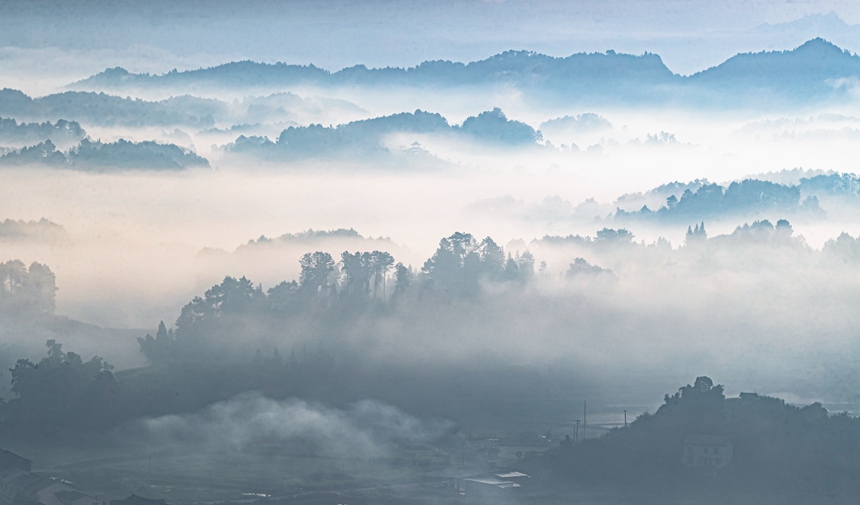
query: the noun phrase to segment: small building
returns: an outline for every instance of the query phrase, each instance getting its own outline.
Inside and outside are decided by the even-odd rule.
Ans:
[[[500,479],[506,480],[510,480],[515,482],[520,483],[525,480],[529,479],[529,475],[520,472],[514,471],[507,472],[501,473],[496,473],[495,476]]]
[[[419,156],[425,156],[431,154],[427,150],[423,148],[419,142],[416,141],[411,144],[411,147],[405,150],[407,154]]]
[[[473,469],[452,468],[430,473],[424,475],[424,481],[438,487],[446,487],[457,493],[467,495],[478,494],[483,495],[521,487],[521,482],[530,477],[526,474],[518,472],[493,473]],[[111,505],[119,505],[112,502]]]
[[[79,491],[67,483],[45,477],[31,472],[32,466],[32,461],[5,450],[0,450],[0,503],[28,503],[44,505],[104,505],[100,501]]]
[[[32,461],[9,451],[0,449],[0,467],[10,467],[20,469],[28,472],[32,470]]]
[[[50,479],[44,479],[39,483],[31,487],[28,492],[34,497],[35,501],[43,505],[64,505],[64,503],[58,495],[64,493],[77,492],[73,487],[63,482]],[[72,497],[66,496],[67,500]]]
[[[733,445],[729,438],[724,436],[702,435],[689,435],[684,441],[681,462],[683,466],[702,468],[721,468],[731,464],[733,453]]]
[[[55,493],[55,497],[57,498],[61,505],[100,505],[101,502],[86,494],[76,490],[68,490]]]
[[[109,505],[167,505],[165,499],[154,499],[146,498],[133,494],[128,497],[124,499],[120,500],[111,500]]]
[[[63,482],[46,478],[32,473],[19,470],[0,472],[0,496],[6,503],[14,503],[25,502],[44,505],[102,505],[102,502],[86,494]]]
[[[5,467],[0,470],[0,498],[7,503],[15,503],[19,501],[25,501],[28,497],[27,488],[33,486],[41,481],[41,478],[33,474],[28,471],[12,467]]]
[[[424,482],[436,487],[448,488],[459,493],[465,493],[466,489],[465,479],[481,476],[482,474],[481,470],[460,468],[450,468],[424,474],[421,478]],[[112,502],[111,505],[120,505]]]
[[[465,495],[489,495],[512,489],[519,488],[521,485],[510,480],[501,479],[495,476],[490,476],[486,477],[477,477],[464,479],[465,491]]]

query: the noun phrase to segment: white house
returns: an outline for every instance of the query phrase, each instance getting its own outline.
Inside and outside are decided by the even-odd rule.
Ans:
[[[733,452],[733,447],[732,443],[728,437],[707,435],[689,435],[685,440],[683,446],[683,453],[681,459],[681,464],[688,467],[721,468],[731,464]]]

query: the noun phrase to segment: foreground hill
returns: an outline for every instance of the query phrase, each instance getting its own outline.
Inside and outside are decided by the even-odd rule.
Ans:
[[[746,392],[735,398],[726,398],[722,385],[715,385],[709,377],[698,377],[694,384],[681,387],[676,394],[665,396],[663,405],[653,414],[643,414],[628,426],[613,429],[598,439],[591,438],[577,443],[569,438],[562,440],[557,447],[534,459],[530,471],[547,476],[546,482],[563,489],[605,489],[637,497],[637,503],[854,503],[860,495],[856,477],[860,462],[859,450],[860,419],[845,413],[832,415],[819,403],[798,407],[776,398]]]

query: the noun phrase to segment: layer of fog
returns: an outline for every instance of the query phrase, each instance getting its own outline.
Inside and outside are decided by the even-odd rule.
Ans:
[[[65,227],[70,243],[44,245],[6,241],[3,258],[46,263],[59,275],[58,311],[75,318],[109,326],[150,327],[160,319],[172,320],[179,306],[226,275],[247,275],[257,282],[273,282],[297,276],[299,256],[316,245],[295,246],[278,261],[213,260],[213,254],[197,254],[205,248],[234,251],[238,246],[263,235],[270,238],[311,229],[353,228],[366,237],[390,237],[397,259],[418,267],[431,255],[439,239],[459,229],[491,237],[503,245],[516,238],[526,242],[544,235],[592,234],[604,226],[621,227],[615,223],[594,221],[613,212],[623,194],[643,192],[668,182],[704,179],[723,184],[742,177],[798,167],[851,172],[857,148],[852,135],[855,118],[824,116],[723,121],[669,114],[649,117],[598,112],[613,126],[592,132],[556,132],[544,136],[555,146],[577,144],[579,151],[548,146],[520,150],[463,144],[429,136],[403,134],[386,140],[393,152],[419,140],[430,154],[451,162],[448,168],[433,172],[411,172],[408,164],[397,170],[377,170],[372,163],[362,165],[320,160],[269,166],[252,158],[225,161],[213,156],[214,169],[170,174],[87,174],[39,169],[4,169],[0,175],[4,189],[0,218],[35,220],[46,218]],[[816,248],[841,232],[860,233],[852,206],[842,212],[827,207],[827,220],[791,223]],[[662,236],[678,245],[690,222],[671,227],[623,223],[641,239],[652,241]],[[708,222],[711,234],[731,232],[742,221]],[[751,215],[745,220],[786,218],[782,215]],[[330,252],[337,255],[345,244],[332,244]],[[528,121],[535,126],[549,118]]]
[[[119,433],[124,437],[145,441],[151,447],[191,450],[230,451],[276,451],[280,454],[323,457],[376,458],[390,456],[397,444],[424,444],[433,442],[451,428],[451,423],[445,421],[421,420],[408,415],[392,406],[369,400],[362,401],[343,409],[313,404],[296,399],[278,401],[266,398],[257,393],[246,393],[229,400],[213,404],[200,412],[184,415],[171,415],[138,421],[120,429]]]
[[[210,158],[213,168],[163,174],[140,172],[103,174],[25,167],[0,170],[0,219],[50,220],[64,227],[63,241],[3,240],[0,259],[44,262],[57,274],[57,313],[93,324],[152,332],[160,319],[171,325],[184,304],[227,276],[246,277],[268,289],[283,280],[297,279],[302,253],[385,250],[417,271],[443,238],[458,230],[491,237],[513,253],[529,250],[547,264],[544,278],[523,295],[485,306],[478,304],[455,313],[421,314],[357,325],[344,339],[375,360],[432,363],[472,359],[476,354],[507,363],[567,366],[610,383],[621,370],[633,377],[655,377],[667,366],[673,370],[648,396],[707,372],[720,381],[776,393],[791,391],[802,400],[824,398],[822,391],[804,390],[785,368],[807,366],[802,359],[814,351],[821,358],[808,376],[829,385],[838,384],[853,365],[850,344],[855,326],[849,315],[856,297],[852,270],[799,261],[778,248],[742,249],[722,257],[684,260],[662,252],[643,260],[634,253],[612,255],[575,247],[553,248],[533,241],[547,235],[593,235],[603,227],[630,229],[638,241],[653,242],[662,237],[678,248],[690,223],[622,222],[606,218],[618,207],[635,212],[633,196],[672,181],[684,183],[703,179],[724,184],[756,173],[758,178],[796,184],[809,170],[851,172],[857,153],[858,114],[851,107],[799,114],[699,114],[688,111],[632,111],[603,108],[534,109],[517,94],[470,97],[464,93],[444,97],[403,92],[386,102],[381,94],[334,95],[363,109],[341,109],[322,99],[319,110],[299,120],[304,123],[327,117],[333,124],[420,108],[442,113],[453,124],[500,105],[510,118],[543,129],[544,142],[522,150],[438,135],[394,134],[382,140],[394,156],[416,141],[447,166],[419,171],[406,160],[402,165],[333,161],[321,152],[319,159],[281,163],[225,154],[223,146],[244,132],[157,128],[111,128],[82,124],[92,138],[173,141]],[[790,218],[795,231],[815,250],[844,231],[860,236],[856,203],[822,201],[825,218],[803,218],[766,211],[706,220],[709,236],[727,234],[746,222]],[[133,337],[109,340],[68,336],[66,346],[87,356],[97,353],[122,368],[146,364]],[[577,256],[615,273],[616,282],[565,281],[564,273]],[[362,237],[277,239],[287,233],[354,228]],[[42,342],[31,336],[6,354],[39,356]],[[276,137],[284,123],[261,124],[254,133]],[[850,390],[829,391],[827,400],[851,400]],[[664,195],[646,203],[654,210],[665,202]],[[285,351],[298,344],[296,339],[276,343]],[[579,120],[546,123],[568,115]]]

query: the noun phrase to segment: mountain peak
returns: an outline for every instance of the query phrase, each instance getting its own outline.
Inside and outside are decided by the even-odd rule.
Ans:
[[[833,10],[825,14],[823,13],[809,14],[797,19],[786,22],[773,24],[765,23],[759,26],[759,29],[770,30],[808,31],[813,30],[820,31],[841,31],[850,28],[850,25],[846,22]]]
[[[822,53],[841,54],[847,52],[834,44],[820,37],[816,37],[806,42],[793,51],[797,53]]]

